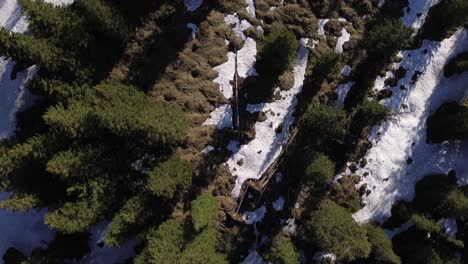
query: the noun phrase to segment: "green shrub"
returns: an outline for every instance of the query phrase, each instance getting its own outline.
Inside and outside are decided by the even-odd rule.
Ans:
[[[365,39],[365,46],[372,56],[387,58],[390,58],[395,52],[404,48],[410,43],[412,33],[411,29],[409,29],[402,23],[400,19],[385,19],[384,22],[372,28],[372,29],[368,34]]]
[[[440,108],[427,119],[427,137],[430,142],[435,143],[439,143],[448,140],[461,140],[468,139],[468,107],[459,104],[455,102],[449,102],[451,103],[446,103],[439,107]]]
[[[296,56],[296,52],[299,45],[295,35],[282,24],[276,23],[272,25],[270,34],[266,35],[262,43],[258,54],[260,66],[258,69],[260,74],[280,75],[280,74],[290,67]]]
[[[319,57],[314,69],[312,77],[313,78],[319,82],[325,79],[330,76],[337,74],[340,70],[341,56],[333,51],[329,51]]]
[[[318,105],[312,104],[307,110],[303,116],[301,122],[302,127],[304,131],[305,135],[310,136],[313,142],[315,138],[316,139],[322,140],[329,139],[339,139],[342,137],[347,124],[347,119],[346,112],[339,108],[334,106]]]
[[[173,155],[167,160],[161,163],[149,173],[148,177],[147,188],[152,194],[169,199],[173,198],[177,194],[183,193],[188,189],[191,184],[192,180],[192,175],[191,166],[189,162],[182,160],[178,155]]]
[[[388,238],[383,229],[370,224],[366,225],[367,232],[367,236],[371,245],[371,250],[370,259],[376,263],[399,264],[401,264],[401,258],[395,254],[393,250],[391,241]]]
[[[389,111],[386,107],[374,100],[367,100],[361,105],[360,105],[354,117],[355,122],[353,122],[363,128],[369,126],[371,127],[377,124],[381,121],[388,117]]]
[[[433,220],[429,219],[424,216],[417,214],[413,214],[411,218],[411,220],[415,225],[417,229],[431,233],[439,234],[441,231],[441,226]]]
[[[217,217],[219,206],[218,202],[214,196],[207,194],[205,194],[200,196],[195,200],[191,202],[191,214],[193,226],[197,232],[205,228],[213,226],[216,215]]]
[[[158,263],[176,263],[177,260],[185,244],[184,233],[183,226],[173,220],[167,220],[158,227],[158,229],[153,229],[148,233],[146,246],[140,255],[137,256],[134,261],[135,264]]]
[[[468,70],[468,52],[465,52],[458,55],[447,63],[447,65],[445,65],[444,72],[445,77],[449,77],[456,74],[460,74]]]
[[[312,213],[311,219],[306,222],[304,237],[313,243],[322,250],[329,252],[333,252],[341,261],[352,261],[361,258],[365,258],[369,255],[371,248],[366,236],[366,229],[355,222],[348,210],[330,201],[326,201],[319,206],[318,210]]]
[[[290,239],[285,238],[281,236],[276,236],[273,240],[271,247],[270,252],[268,259],[273,263],[282,264],[299,264],[300,256]]]
[[[334,177],[335,163],[332,161],[325,155],[321,153],[316,153],[313,157],[310,163],[307,167],[305,173],[306,178],[308,182],[310,182],[319,186],[323,186]]]

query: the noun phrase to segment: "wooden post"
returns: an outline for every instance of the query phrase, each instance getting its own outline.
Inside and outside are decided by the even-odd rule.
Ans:
[[[237,49],[235,52],[235,71],[234,75],[233,94],[233,104],[231,105],[233,112],[233,125],[236,130],[238,130],[240,125],[240,117],[239,104],[238,85],[238,70],[237,53]]]

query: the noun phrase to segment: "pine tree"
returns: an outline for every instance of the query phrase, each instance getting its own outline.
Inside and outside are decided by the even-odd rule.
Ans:
[[[281,236],[278,236],[273,239],[268,259],[274,263],[283,264],[296,264],[300,263],[300,256],[298,252],[291,241],[291,240]]]
[[[367,236],[371,245],[371,249],[370,260],[374,262],[371,263],[401,264],[401,258],[395,254],[392,248],[392,242],[388,238],[384,230],[376,226],[369,224],[366,225],[367,232]]]
[[[173,198],[176,194],[180,194],[186,191],[190,185],[192,180],[192,174],[191,167],[189,163],[183,160],[177,155],[172,155],[168,160],[161,163],[149,173],[147,187],[148,191],[157,196],[163,197],[169,199]]]
[[[306,180],[315,184],[321,187],[334,177],[335,166],[334,162],[330,160],[327,156],[322,153],[316,153],[313,157],[310,163],[307,167],[305,172]]]
[[[200,196],[195,200],[191,202],[191,213],[192,221],[194,229],[198,232],[203,229],[210,227],[213,227],[213,222],[218,213],[218,209],[219,205],[215,197],[208,194],[205,194]]]
[[[352,261],[361,258],[365,258],[369,255],[371,248],[366,236],[366,229],[356,223],[349,212],[344,208],[330,201],[326,201],[319,206],[318,210],[312,213],[311,219],[307,221],[305,229],[304,237],[324,251],[334,253],[340,259],[344,261]]]
[[[168,220],[161,224],[158,229],[151,230],[147,236],[147,244],[141,254],[136,257],[134,263],[137,264],[144,264],[148,263],[152,264],[165,263],[177,263],[177,260],[181,252],[185,245],[184,232],[182,225],[173,220]]]
[[[309,136],[311,141],[314,141],[314,139],[324,140],[329,138],[336,139],[340,139],[343,134],[347,124],[347,119],[346,112],[338,107],[322,105],[317,105],[313,104],[308,108],[306,112],[303,116],[301,122],[304,130],[304,134]]]
[[[280,74],[291,66],[294,61],[299,44],[294,34],[282,24],[278,23],[274,23],[271,27],[271,32],[267,35],[265,37],[262,43],[259,53],[259,70],[262,73],[276,76]]]

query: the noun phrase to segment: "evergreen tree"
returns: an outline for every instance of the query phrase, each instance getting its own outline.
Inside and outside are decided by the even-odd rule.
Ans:
[[[370,53],[371,57],[375,57],[388,58],[392,56],[395,52],[404,48],[410,43],[411,38],[412,34],[412,30],[407,28],[400,19],[385,19],[383,23],[381,23],[374,27],[372,29],[368,34],[365,39],[365,46]]]
[[[274,263],[281,264],[299,264],[300,257],[298,252],[291,241],[291,240],[281,236],[278,236],[273,239],[268,259]]]
[[[371,245],[371,249],[370,260],[374,263],[397,264],[401,264],[401,258],[395,254],[392,248],[392,243],[388,238],[384,230],[374,225],[369,224],[366,225],[367,235],[369,241]]]
[[[192,178],[192,173],[190,164],[182,159],[176,155],[172,155],[168,160],[161,163],[149,173],[148,181],[147,186],[148,191],[157,196],[163,197],[169,199],[173,198],[177,194],[181,194],[187,190],[191,183]]]
[[[259,53],[259,65],[258,69],[261,73],[276,76],[278,75],[290,67],[295,58],[299,44],[294,34],[290,31],[282,24],[278,23],[274,23],[271,27],[271,32],[267,35],[265,37],[262,43]]]
[[[136,257],[134,263],[139,264],[177,263],[177,260],[185,244],[184,233],[183,226],[173,220],[168,220],[160,225],[158,229],[151,230],[147,236],[147,243],[145,248],[141,254]]]
[[[219,205],[215,197],[208,194],[205,194],[200,196],[195,200],[191,202],[191,214],[193,226],[197,232],[203,229],[213,226],[213,222],[218,213],[218,209]]]
[[[334,162],[330,160],[327,156],[321,153],[318,153],[313,156],[312,160],[306,169],[305,174],[307,180],[319,186],[323,186],[330,180],[334,177],[335,166]]]
[[[195,237],[195,238],[192,242],[188,244],[182,253],[178,262],[176,263],[183,264],[227,264],[228,262],[225,255],[217,252],[216,247],[216,233],[215,229],[211,228],[207,228]]]
[[[309,107],[303,116],[301,120],[305,135],[307,135],[312,138],[311,140],[317,139],[321,140],[332,139],[339,139],[343,136],[347,123],[347,119],[346,112],[338,107],[322,105],[314,105],[309,106]]]
[[[143,225],[145,221],[151,213],[149,205],[151,200],[143,193],[141,193],[132,197],[128,200],[126,202],[114,216],[111,223],[109,228],[105,234],[105,240],[106,244],[112,246],[116,246],[120,245],[125,242],[133,235],[136,235],[131,231],[134,231],[136,227]]]
[[[312,217],[307,221],[303,236],[322,250],[334,253],[341,261],[352,261],[360,258],[364,258],[368,257],[371,250],[371,246],[368,241],[366,235],[366,229],[355,222],[348,210],[330,201],[327,201],[322,203],[316,211],[312,213]]]

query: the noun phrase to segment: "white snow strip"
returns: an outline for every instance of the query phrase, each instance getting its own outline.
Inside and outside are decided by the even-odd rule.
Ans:
[[[240,147],[240,142],[235,140],[230,140],[230,142],[229,142],[227,147],[225,148],[228,150],[232,152],[236,152],[239,151]]]
[[[345,18],[341,17],[339,17],[338,20],[340,22],[347,22],[347,20]]]
[[[202,150],[203,155],[204,154],[206,154],[211,152],[216,149],[212,146],[210,145],[207,146]]]
[[[210,117],[201,125],[215,125],[217,129],[231,128],[233,127],[232,118],[233,113],[232,110],[231,105],[227,104],[225,104],[220,106],[210,113]]]
[[[401,18],[403,22],[407,27],[411,27],[416,30],[420,28],[424,23],[428,13],[429,9],[434,5],[438,4],[441,0],[410,0],[408,8],[405,8],[405,15]],[[409,7],[409,12],[407,11]]]
[[[256,44],[255,40],[251,38],[247,38],[245,42],[243,47],[238,51],[237,60],[238,58],[238,73],[241,78],[245,78],[249,76],[257,74],[255,70],[254,65],[256,61],[256,55],[257,51]],[[227,53],[228,61],[214,68],[215,71],[218,72],[218,77],[213,81],[219,84],[220,91],[222,92],[226,99],[230,99],[232,97],[233,89],[231,82],[233,81],[235,72],[235,54],[232,52]]]
[[[246,8],[247,13],[252,17],[255,17],[256,16],[255,11],[255,5],[253,0],[245,0],[245,1],[248,6]]]
[[[281,195],[277,200],[272,203],[272,205],[275,211],[281,211],[283,209],[285,202],[285,200]]]
[[[385,0],[378,0],[378,2],[377,7],[380,8],[385,4]]]
[[[450,237],[455,238],[458,231],[458,228],[457,223],[455,219],[443,218],[438,222],[445,230],[445,234]]]
[[[328,259],[334,261],[332,262],[336,261],[336,255],[332,253],[322,252],[318,252],[314,254],[313,259],[314,260],[318,262]]]
[[[378,76],[375,81],[374,84],[373,90],[376,92],[382,90],[386,88],[388,88],[389,87],[385,85],[385,80],[389,79],[394,77],[394,75],[392,71],[387,71],[384,76]]]
[[[248,256],[239,264],[262,264],[266,263],[263,258],[259,255],[255,249],[251,249],[253,250],[250,250]]]
[[[306,47],[309,39],[301,39],[297,58],[294,68],[294,84],[292,88],[286,91],[280,91],[281,99],[270,103],[261,104],[263,112],[274,112],[276,115],[269,115],[266,121],[256,123],[255,128],[256,134],[255,138],[246,145],[241,146],[241,148],[228,159],[227,164],[232,175],[236,177],[236,184],[232,192],[234,197],[238,197],[243,182],[248,179],[258,179],[268,167],[278,156],[289,137],[289,128],[293,121],[293,114],[297,101],[296,96],[302,89],[309,51]],[[280,125],[284,128],[277,134],[276,128]],[[242,159],[244,161],[241,167],[237,162]]]
[[[187,9],[187,11],[192,12],[196,11],[203,3],[203,0],[184,0],[184,3]]]
[[[403,60],[400,65],[409,71],[407,76],[400,81],[408,90],[395,89],[392,97],[382,101],[392,112],[406,112],[394,117],[392,121],[385,122],[379,127],[374,128],[369,138],[373,146],[368,152],[365,157],[368,162],[365,168],[360,168],[357,172],[372,191],[370,195],[363,198],[366,206],[353,215],[357,222],[367,222],[371,220],[382,222],[384,218],[389,216],[393,202],[401,199],[410,200],[414,198],[414,184],[427,174],[440,173],[446,173],[453,168],[457,172],[458,184],[463,185],[468,184],[468,168],[466,164],[468,157],[468,141],[462,142],[445,142],[441,144],[426,144],[426,121],[429,115],[436,110],[445,102],[461,100],[466,92],[468,79],[468,72],[448,78],[443,76],[443,67],[451,58],[464,51],[468,50],[468,30],[459,30],[451,37],[440,42],[424,41],[420,49],[403,51]],[[411,81],[412,75],[416,71],[422,72],[416,84]],[[407,164],[408,157],[413,160],[412,164]],[[370,173],[367,177],[362,176],[366,172]]]
[[[342,35],[338,38],[335,48],[335,52],[338,53],[342,53],[343,51],[343,47],[344,43],[345,43],[350,40],[350,35],[345,27],[343,27],[341,31]]]
[[[296,234],[297,229],[297,225],[294,218],[290,218],[286,220],[286,224],[283,228],[282,230],[283,234],[291,236]]]
[[[236,14],[232,14],[226,15],[224,19],[226,24],[231,25],[233,25],[233,31],[237,36],[243,40],[247,39],[246,38],[245,34],[242,32],[251,27],[252,27],[251,23],[244,19],[245,20],[240,20],[237,14],[235,13]]]
[[[341,71],[342,75],[346,76],[347,77],[349,76],[352,70],[352,69],[349,65],[345,65],[342,69]]]
[[[192,39],[195,39],[196,37],[196,33],[198,28],[196,24],[192,23],[189,23],[185,26],[187,26],[187,28],[191,29],[191,35]]]
[[[264,206],[261,207],[253,211],[245,211],[242,217],[244,221],[247,225],[250,225],[259,222],[261,222],[265,215],[267,211],[266,207]]]
[[[341,107],[344,107],[344,104],[347,94],[351,88],[355,83],[356,82],[348,82],[344,84],[339,85],[335,92],[338,94],[338,98],[336,102],[337,105]]]
[[[101,223],[91,228],[91,237],[90,242],[91,252],[80,260],[80,263],[94,263],[98,264],[111,263],[120,263],[134,256],[135,254],[134,247],[137,245],[137,241],[130,241],[118,247],[109,247],[103,242],[105,233],[110,223]]]
[[[317,30],[318,35],[323,36],[325,38],[326,38],[325,31],[324,26],[325,28],[325,26],[329,21],[329,19],[318,19],[318,32]]]

